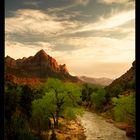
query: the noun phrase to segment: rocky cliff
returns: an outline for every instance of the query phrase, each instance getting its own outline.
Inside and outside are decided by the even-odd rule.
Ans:
[[[27,57],[29,58],[23,57],[22,59],[18,59],[16,60],[8,56],[5,59],[5,74],[8,75],[13,75],[17,77],[18,77],[18,80],[16,81],[20,81],[19,78],[21,78],[28,79],[26,78],[31,79],[37,78],[42,79],[47,79],[48,77],[52,77],[57,78],[63,80],[77,82],[79,79],[77,77],[70,75],[67,68],[65,64],[61,65],[61,64],[59,65],[55,59],[47,54],[44,50],[41,50],[38,52],[33,56]],[[27,81],[26,80],[22,80],[25,81]],[[5,76],[8,77],[10,76]]]

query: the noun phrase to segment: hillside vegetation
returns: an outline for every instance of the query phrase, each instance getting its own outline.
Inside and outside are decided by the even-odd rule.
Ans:
[[[34,87],[34,89],[26,85],[18,85],[11,83],[7,83],[5,86],[5,139],[9,140],[22,139],[41,139],[44,135],[43,131],[49,135],[44,136],[49,139],[50,135],[51,130],[54,135],[56,130],[63,128],[60,120],[64,119],[67,120],[72,120],[76,118],[76,115],[81,115],[83,111],[84,110],[80,107],[81,101],[82,103],[81,94],[81,85],[75,84],[69,82],[65,82],[65,83],[57,79],[55,79],[49,78],[46,83],[39,87],[35,89]]]

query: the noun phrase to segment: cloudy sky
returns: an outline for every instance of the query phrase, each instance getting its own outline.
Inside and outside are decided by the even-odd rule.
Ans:
[[[10,56],[16,59],[35,55],[35,53],[41,49],[44,49],[46,52],[57,60],[59,64],[66,64],[70,74],[79,76],[83,75],[93,77],[101,77],[116,78],[120,76],[124,73],[130,68],[132,63],[135,59],[135,2],[132,0],[5,0],[5,56],[9,55]]]

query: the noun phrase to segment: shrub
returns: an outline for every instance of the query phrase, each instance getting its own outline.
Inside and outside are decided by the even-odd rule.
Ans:
[[[135,94],[133,93],[127,96],[121,95],[120,94],[119,98],[114,97],[113,99],[112,97],[112,101],[114,106],[114,117],[116,121],[119,121],[133,123],[134,125],[135,121]]]
[[[106,94],[105,90],[102,88],[98,88],[97,91],[92,93],[91,96],[91,101],[95,109],[100,109],[106,100],[105,96]]]

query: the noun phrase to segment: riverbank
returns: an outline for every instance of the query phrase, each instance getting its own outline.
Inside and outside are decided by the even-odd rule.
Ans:
[[[112,113],[109,111],[105,112],[101,112],[93,111],[93,109],[88,108],[84,109],[89,112],[91,112],[97,114],[97,115],[102,117],[106,122],[111,123],[116,127],[120,129],[125,131],[126,135],[126,136],[135,138],[136,130],[135,131],[135,126],[129,123],[123,122],[117,122],[114,120],[113,119]]]
[[[126,133],[125,131],[118,128],[113,125],[115,124],[106,121],[106,119],[105,119],[101,116],[100,116],[95,113],[87,111],[85,111],[85,114],[81,117],[79,117],[79,121],[80,120],[82,125],[85,129],[86,140],[134,140],[134,138],[128,137],[127,138]]]
[[[104,118],[105,118],[106,121],[110,123],[111,123],[115,124],[113,125],[122,130],[125,130],[126,134],[126,136],[133,137],[135,137],[136,132],[135,131],[135,126],[129,123],[125,122],[117,122],[112,119],[112,117],[109,117],[109,115],[105,113],[101,113],[98,115],[100,115]]]

